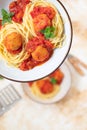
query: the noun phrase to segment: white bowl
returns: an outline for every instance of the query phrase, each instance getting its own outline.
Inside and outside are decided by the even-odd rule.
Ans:
[[[23,89],[26,94],[33,100],[40,103],[47,104],[54,103],[60,101],[63,97],[64,99],[64,97],[68,92],[71,86],[71,75],[69,69],[69,68],[65,63],[61,65],[63,66],[60,67],[60,69],[63,73],[64,74],[64,78],[60,86],[60,90],[58,92],[54,97],[47,99],[42,99],[34,95],[31,90],[31,87],[29,87],[28,83],[22,83]]]
[[[52,56],[48,61],[43,64],[32,69],[28,71],[22,71],[16,68],[15,68],[8,66],[4,60],[0,59],[0,75],[10,80],[21,82],[25,82],[37,80],[44,77],[48,75],[54,71],[56,69],[63,63],[67,56],[69,52],[71,46],[72,38],[72,27],[70,18],[65,8],[60,1],[54,0],[47,0],[53,3],[56,7],[60,13],[63,19],[64,23],[65,33],[66,37],[63,44],[65,45],[61,48],[57,48],[54,52]],[[4,8],[6,9],[8,4],[12,1],[10,0],[6,0],[5,2],[2,0],[0,0],[0,9]]]

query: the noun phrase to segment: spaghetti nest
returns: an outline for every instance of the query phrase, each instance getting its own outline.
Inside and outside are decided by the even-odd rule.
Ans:
[[[64,76],[63,72],[59,69],[57,69],[57,70],[50,74],[49,76],[39,80],[31,82],[28,82],[28,84],[30,88],[33,95],[42,99],[48,99],[53,97],[57,95],[55,94],[58,94],[59,90],[60,92],[62,82],[64,78]]]
[[[27,35],[36,36],[37,36],[37,35],[34,29],[32,16],[31,15],[31,11],[35,9],[34,8],[39,6],[40,7],[52,7],[54,9],[55,13],[55,15],[53,19],[52,20],[52,25],[55,29],[54,33],[54,37],[53,38],[49,38],[49,40],[53,43],[54,47],[62,47],[62,44],[65,37],[64,30],[64,24],[61,16],[57,9],[53,4],[48,2],[45,0],[34,0],[33,2],[28,5],[27,5],[23,19],[23,23],[25,28],[26,28],[27,32]]]
[[[62,18],[60,14],[56,8],[53,4],[48,2],[45,0],[31,0],[26,6],[24,13],[23,18],[21,23],[15,22],[12,18],[12,22],[10,23],[5,23],[3,27],[0,30],[0,55],[6,60],[8,64],[16,67],[20,67],[21,64],[24,60],[29,59],[30,55],[31,56],[29,51],[26,51],[26,45],[32,38],[37,37],[39,40],[39,35],[37,34],[40,34],[42,29],[42,36],[44,33],[44,28],[46,28],[46,25],[45,25],[39,30],[37,26],[36,26],[37,24],[34,25],[35,21],[37,23],[37,22],[34,15],[36,15],[38,18],[37,13],[38,12],[40,13],[42,7],[42,10],[45,10],[45,12],[42,12],[42,14],[39,14],[39,16],[42,20],[43,18],[42,17],[46,18],[50,17],[46,22],[48,27],[52,26],[55,30],[53,31],[54,33],[54,35],[48,39],[46,40],[52,43],[54,47],[52,48],[61,47],[63,46],[63,41],[65,37],[64,30],[64,26]],[[4,40],[12,33],[16,33],[21,35],[22,39],[22,42],[21,49],[18,54],[17,52],[16,54],[10,53],[6,47],[5,43],[4,45]],[[54,14],[53,19],[51,16],[47,16],[49,13],[49,10],[48,13],[47,15],[46,12],[45,8],[48,7],[48,11],[50,6],[53,11],[54,9],[55,15]],[[43,24],[41,20],[41,23],[39,24]],[[37,11],[36,13],[35,10],[36,8],[36,12]],[[37,31],[38,29],[39,31]],[[14,43],[14,40],[13,41]]]
[[[25,47],[27,38],[24,37],[26,37],[25,32],[25,30],[24,30],[22,25],[12,22],[11,24],[6,24],[3,28],[2,30],[1,28],[0,35],[0,53],[2,57],[6,60],[8,64],[16,67],[20,67],[19,66],[23,60],[24,60],[30,55],[26,52]],[[22,50],[19,54],[16,55],[15,53],[15,55],[10,53],[9,52],[6,48],[4,44],[3,44],[5,37],[11,34],[12,32],[13,34],[13,32],[21,34],[23,38],[22,41],[23,39]]]

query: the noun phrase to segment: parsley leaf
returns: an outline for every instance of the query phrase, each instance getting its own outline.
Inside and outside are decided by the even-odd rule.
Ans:
[[[54,78],[51,78],[51,82],[52,84],[56,84],[57,82],[58,81]]]
[[[41,33],[44,34],[44,35],[46,39],[53,38],[54,37],[54,33],[55,29],[53,26],[47,26],[45,29],[41,30]]]
[[[8,22],[11,23],[11,19],[14,14],[15,13],[9,13],[4,9],[1,10],[2,18],[2,25],[3,25]]]

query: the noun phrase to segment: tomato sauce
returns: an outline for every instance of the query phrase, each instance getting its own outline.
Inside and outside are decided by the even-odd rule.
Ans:
[[[44,39],[44,37],[43,36],[39,36],[39,38],[37,37],[35,37],[30,40],[29,41],[26,46],[26,50],[30,55],[30,57],[22,62],[20,66],[20,69],[23,70],[28,70],[38,65],[40,65],[46,61],[50,58],[53,52],[53,47],[52,43],[48,40]],[[49,58],[48,56],[44,61],[35,61],[37,60],[33,59],[32,54],[37,48],[39,46],[41,46],[40,45],[45,47],[43,48],[46,48],[49,54]],[[41,52],[43,51],[42,49]]]
[[[62,84],[61,83],[64,77],[64,74],[60,71],[62,70],[57,69],[59,70],[54,71],[50,76],[50,78],[55,78],[56,79],[58,84]]]
[[[15,55],[16,54],[20,53],[22,49],[22,47],[21,47],[17,50],[12,51],[14,50],[8,50],[8,52]]]
[[[32,87],[33,81],[29,82],[28,81],[28,85],[31,87]]]
[[[51,21],[54,17],[56,13],[54,9],[53,8],[48,6],[49,7],[44,7],[38,6],[34,8],[32,12],[31,10],[31,14],[32,18],[34,18],[40,14],[46,14]]]
[[[37,46],[41,45],[47,48],[50,53],[51,53],[51,52],[53,49],[53,45],[50,41],[45,39],[43,35],[39,34],[39,37],[35,37],[30,40],[29,41],[26,46],[26,50],[29,52],[33,52],[37,47]]]
[[[13,15],[12,19],[15,23],[16,22],[21,23],[22,21],[22,20],[27,3],[28,5],[30,1],[31,0],[16,0],[18,1],[14,1],[10,3],[9,7],[9,11],[15,14]]]

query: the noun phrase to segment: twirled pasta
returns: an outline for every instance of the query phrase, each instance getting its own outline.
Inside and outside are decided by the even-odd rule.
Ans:
[[[28,4],[27,4],[24,14],[23,18],[23,22],[21,24],[16,22],[12,21],[12,23],[6,23],[0,31],[0,55],[6,60],[8,64],[16,67],[19,67],[22,62],[28,58],[29,58],[29,54],[28,53],[25,49],[25,47],[28,41],[34,37],[38,37],[37,33],[35,31],[33,23],[33,19],[31,15],[31,10],[32,12],[34,8],[38,6],[45,7],[52,7],[54,9],[55,13],[55,15],[53,19],[52,20],[52,25],[55,29],[54,33],[54,37],[53,38],[49,38],[49,41],[53,44],[54,48],[61,47],[63,46],[63,41],[65,37],[64,30],[64,24],[61,16],[59,12],[55,6],[50,2],[48,2],[45,0],[33,0]],[[6,36],[9,36],[7,35],[12,33],[13,32],[19,33],[22,37],[23,41],[22,47],[22,51],[18,54],[14,55],[8,52],[8,51],[3,43],[4,40]]]

